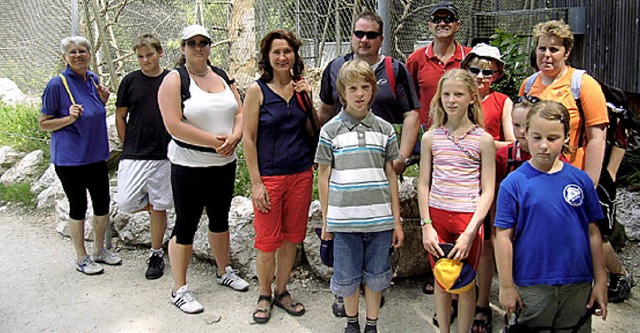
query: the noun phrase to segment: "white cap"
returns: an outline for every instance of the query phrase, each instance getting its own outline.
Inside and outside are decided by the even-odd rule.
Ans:
[[[182,30],[181,39],[182,40],[186,40],[198,35],[205,37],[210,40],[211,40],[211,38],[206,28],[200,25],[195,24],[186,27]]]
[[[461,63],[461,68],[467,68],[469,63],[473,58],[478,57],[486,58],[491,59],[496,61],[498,66],[499,76],[502,76],[504,73],[504,62],[501,58],[500,50],[496,47],[484,43],[480,43],[473,47],[473,48]]]

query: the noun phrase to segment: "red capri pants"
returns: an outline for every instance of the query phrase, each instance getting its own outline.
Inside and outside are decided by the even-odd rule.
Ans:
[[[454,244],[459,236],[464,232],[470,221],[474,213],[455,212],[429,207],[430,218],[432,219],[434,228],[438,235],[440,243],[450,243]],[[484,229],[481,225],[473,241],[466,261],[476,270],[482,250],[484,239]],[[435,263],[433,260],[432,256],[428,256],[432,266],[433,267]]]
[[[268,213],[263,213],[254,207],[255,248],[263,252],[272,252],[278,249],[284,242],[299,243],[305,239],[308,216],[308,212],[311,201],[313,177],[312,168],[302,172],[288,175],[266,176],[261,177],[263,184],[268,192],[271,208]]]

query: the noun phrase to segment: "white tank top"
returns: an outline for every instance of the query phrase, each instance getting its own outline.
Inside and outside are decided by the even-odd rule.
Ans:
[[[234,95],[228,85],[220,78],[223,83],[225,88],[222,92],[214,93],[210,93],[203,90],[189,77],[190,82],[189,89],[191,97],[184,101],[184,115],[187,119],[182,121],[214,135],[228,135],[232,134],[234,124],[234,120],[238,110],[237,102]],[[172,140],[168,146],[168,157],[171,162],[178,165],[193,167],[222,166],[234,161],[236,157],[235,151],[230,157],[224,157],[216,153],[204,152],[181,147]]]

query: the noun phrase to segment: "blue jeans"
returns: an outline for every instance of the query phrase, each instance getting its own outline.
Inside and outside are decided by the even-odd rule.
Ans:
[[[355,294],[358,290],[362,281],[373,291],[381,291],[389,287],[393,274],[391,267],[390,252],[393,230],[368,233],[334,233],[334,272],[330,285],[331,291],[338,296],[347,297]]]

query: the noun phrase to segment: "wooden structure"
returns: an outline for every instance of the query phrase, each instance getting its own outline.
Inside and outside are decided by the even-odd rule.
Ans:
[[[487,38],[497,29],[523,35],[531,35],[531,29],[536,23],[554,19],[562,19],[570,25],[574,31],[576,42],[569,61],[574,67],[586,69],[589,74],[606,83],[618,87],[630,94],[640,94],[640,29],[640,0],[544,0],[540,5],[547,8],[529,10],[511,11],[477,12],[474,16],[474,38]]]

